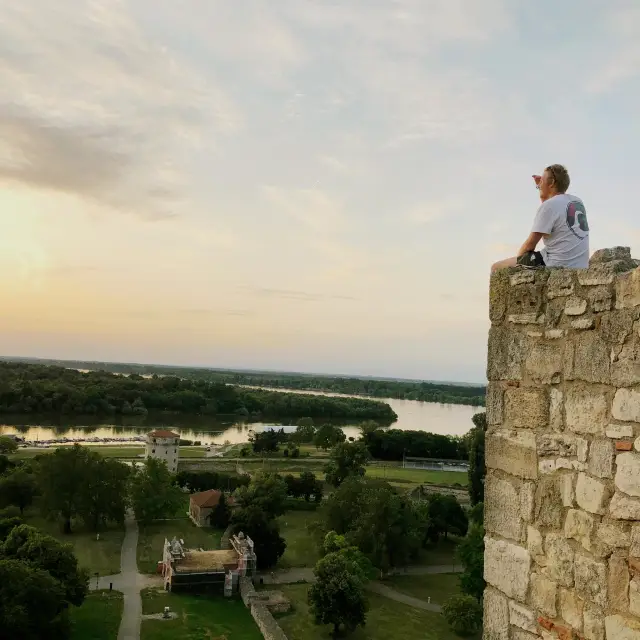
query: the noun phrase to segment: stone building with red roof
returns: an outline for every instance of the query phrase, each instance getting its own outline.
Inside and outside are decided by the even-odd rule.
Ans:
[[[179,456],[179,445],[180,435],[165,429],[158,429],[148,433],[146,442],[145,453],[146,458],[150,457],[164,461],[167,465],[170,471],[174,473],[177,471]]]

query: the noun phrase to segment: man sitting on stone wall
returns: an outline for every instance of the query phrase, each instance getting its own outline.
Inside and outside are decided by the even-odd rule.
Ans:
[[[499,269],[519,265],[527,267],[555,266],[573,268],[587,268],[589,260],[589,229],[585,206],[579,198],[566,193],[570,183],[570,177],[565,167],[554,163],[545,169],[542,176],[533,175],[536,186],[539,190],[542,203],[537,212],[530,235],[520,249],[517,256],[502,260],[492,265],[492,272]],[[542,238],[545,246],[539,251],[535,250]]]

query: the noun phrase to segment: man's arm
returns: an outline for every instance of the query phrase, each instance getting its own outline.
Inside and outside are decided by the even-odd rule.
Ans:
[[[534,251],[540,241],[546,234],[541,233],[537,232],[532,232],[523,244],[518,252],[517,256],[519,257],[530,251]]]

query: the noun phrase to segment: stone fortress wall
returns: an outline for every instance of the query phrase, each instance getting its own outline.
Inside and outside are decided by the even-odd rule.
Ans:
[[[576,640],[640,640],[640,269],[626,248],[618,247],[595,252],[588,270],[545,269],[539,270],[509,269],[492,274],[490,293],[490,328],[488,351],[488,369],[485,508],[485,555],[484,640]]]

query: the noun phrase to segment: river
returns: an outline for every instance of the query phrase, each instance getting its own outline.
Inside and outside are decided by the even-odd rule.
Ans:
[[[17,434],[29,441],[42,441],[65,438],[71,441],[93,439],[126,440],[141,436],[153,428],[169,428],[178,433],[183,439],[199,440],[204,444],[238,443],[247,441],[251,430],[274,424],[260,422],[248,423],[235,420],[204,416],[191,417],[151,414],[145,418],[127,417],[117,422],[111,422],[81,418],[70,418],[57,422],[30,419],[25,415],[12,417],[0,416],[0,434]],[[462,405],[451,405],[395,399],[379,399],[389,404],[399,417],[392,427],[404,430],[418,430],[450,435],[463,435],[472,427],[471,416],[485,408]],[[357,426],[342,425],[347,437],[360,435]]]

